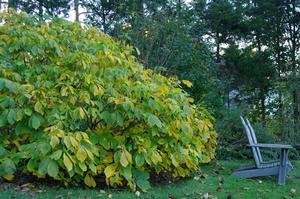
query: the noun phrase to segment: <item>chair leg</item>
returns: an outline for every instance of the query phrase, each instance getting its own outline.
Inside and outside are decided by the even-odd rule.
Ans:
[[[281,185],[285,185],[286,175],[287,170],[288,156],[288,149],[281,149],[280,160],[280,165],[278,179],[278,184]]]

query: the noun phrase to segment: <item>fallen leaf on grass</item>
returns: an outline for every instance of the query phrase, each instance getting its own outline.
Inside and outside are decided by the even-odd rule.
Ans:
[[[228,196],[227,194],[227,199],[232,199],[232,195],[230,193]]]
[[[216,190],[217,192],[221,192],[222,191],[222,187],[219,186]]]
[[[138,198],[140,196],[140,192],[138,191],[136,191],[135,194]]]
[[[168,195],[168,199],[176,199],[173,195],[169,194]]]
[[[58,195],[54,198],[56,199],[60,199],[64,198],[63,195]]]
[[[194,179],[194,180],[199,181],[200,179],[200,177],[199,176],[195,176]]]
[[[219,183],[223,184],[224,182],[224,178],[223,177],[219,177],[218,182],[219,180]]]
[[[203,199],[209,199],[210,193],[206,193],[203,195]]]
[[[102,194],[106,193],[105,192],[105,190],[100,189],[99,193],[100,192]]]
[[[290,191],[291,195],[293,195],[293,197],[296,193],[296,189],[295,188],[291,188]]]

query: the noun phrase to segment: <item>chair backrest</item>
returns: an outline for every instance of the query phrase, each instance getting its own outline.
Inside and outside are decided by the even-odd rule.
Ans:
[[[250,145],[253,144],[257,144],[257,141],[255,133],[253,128],[248,120],[249,119],[245,119],[241,116],[240,115],[241,120],[246,131],[247,137]],[[256,165],[258,168],[259,166],[263,160],[261,155],[260,150],[258,147],[252,147],[252,151]]]

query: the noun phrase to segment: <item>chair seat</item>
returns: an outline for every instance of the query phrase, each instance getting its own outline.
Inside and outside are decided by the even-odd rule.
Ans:
[[[280,165],[280,160],[273,160],[275,161],[270,161],[262,162],[259,166],[258,168],[266,168],[275,167]],[[290,161],[287,162],[288,167],[289,167],[292,171],[293,167]]]

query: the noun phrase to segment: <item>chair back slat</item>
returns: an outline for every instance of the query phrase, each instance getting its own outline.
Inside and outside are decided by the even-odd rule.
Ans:
[[[247,118],[245,118],[245,120],[249,127],[251,135],[253,139],[254,144],[257,144],[258,143],[257,140],[255,132],[252,126]],[[262,156],[259,148],[257,146],[256,149],[259,161],[262,162],[263,162]]]
[[[255,140],[252,134],[251,130],[248,124],[242,116],[240,116],[240,118],[245,129],[250,146],[252,144],[256,144],[257,142],[256,138],[255,136]],[[259,149],[256,147],[251,147],[255,162],[257,167],[259,167],[261,162],[261,156],[259,155],[260,153]]]

